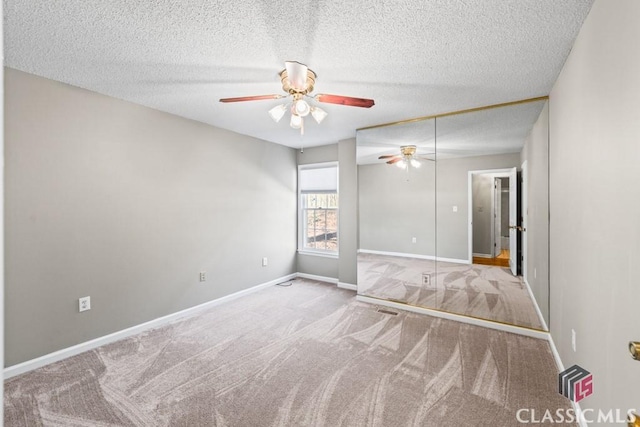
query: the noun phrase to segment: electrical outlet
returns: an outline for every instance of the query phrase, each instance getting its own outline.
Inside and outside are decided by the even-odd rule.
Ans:
[[[572,348],[575,353],[577,351],[576,340],[576,332],[573,328],[571,331],[572,335],[571,334],[572,344]]]
[[[534,268],[534,279],[537,278],[537,270],[538,269]]]
[[[412,237],[412,243],[417,243],[417,238],[416,237]]]
[[[453,212],[457,212],[458,210],[458,206],[453,206]]]
[[[200,272],[199,278],[200,282],[202,282],[206,281],[206,271],[201,271],[203,272]]]
[[[264,267],[268,265],[268,259],[267,257],[263,257],[262,260],[262,266]]]
[[[427,286],[430,285],[431,279],[430,274],[426,273],[423,273],[422,276],[422,284]]]
[[[81,312],[86,311],[91,309],[90,298],[90,296],[85,297],[79,298],[79,312]]]

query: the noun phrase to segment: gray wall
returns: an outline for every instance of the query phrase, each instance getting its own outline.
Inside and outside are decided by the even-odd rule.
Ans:
[[[492,206],[493,202],[492,195],[492,189],[494,182],[494,176],[486,174],[474,174],[472,178],[472,207],[473,235],[473,254],[486,255],[492,256],[492,250],[491,246],[492,242]]]
[[[364,165],[358,166],[359,228],[359,249],[435,256],[435,162],[424,162],[420,169],[410,168],[409,172],[386,164]],[[412,243],[412,237],[416,237],[416,243]]]
[[[475,170],[485,170],[518,167],[520,163],[519,154],[497,155],[437,160],[437,247],[438,257],[461,260],[468,260],[468,172]],[[453,212],[453,206],[457,206],[457,212]]]
[[[501,184],[501,197],[500,199],[501,203],[500,210],[501,208],[501,213],[500,217],[501,221],[500,226],[500,237],[508,237],[509,235],[509,178],[500,178]]]
[[[640,167],[640,57],[636,46],[640,36],[640,0],[596,0],[561,73],[550,94],[550,230],[551,332],[565,366],[577,364],[592,372],[594,377],[594,394],[580,402],[582,408],[604,408],[639,409],[640,362],[632,360],[627,349],[627,342],[640,339],[640,323],[639,319],[640,283],[638,268],[640,257]],[[571,349],[571,329],[577,333],[577,353]]]
[[[297,271],[303,273],[335,279],[338,279],[339,261],[337,257],[331,257],[302,254],[298,253],[297,258]],[[317,147],[305,148],[303,151],[297,150],[297,161],[298,165],[310,164],[328,162],[334,162],[339,160],[338,144],[331,144]],[[341,252],[342,243],[341,230],[339,230],[340,235],[339,240]],[[342,208],[342,198],[339,192],[340,200],[340,211]],[[339,165],[339,180],[342,173],[340,163]]]
[[[435,235],[437,231],[437,257],[468,261],[468,172],[476,170],[500,169],[520,166],[520,154],[497,155],[438,160],[435,164],[427,161],[420,169],[411,169],[409,173],[398,168],[383,164],[358,166],[359,214],[359,249],[423,255],[428,256],[435,256]],[[411,237],[417,237],[417,242],[413,245]],[[457,206],[457,212],[453,212],[453,206]],[[436,195],[434,186],[438,185]],[[437,182],[433,182],[437,173]],[[435,216],[437,208],[437,225]]]
[[[528,208],[526,232],[527,240],[527,264],[525,281],[529,284],[544,318],[548,323],[549,317],[549,150],[549,104],[547,103],[543,109],[531,132],[527,138],[522,153],[522,162],[527,161],[527,188]]]
[[[357,279],[358,219],[358,190],[356,156],[356,140],[352,139],[340,141],[338,145],[339,169],[339,240],[340,244],[339,253],[339,282],[347,284],[356,285]]]
[[[229,132],[7,68],[5,76],[6,130],[6,364],[11,365],[184,309],[295,272],[296,236],[296,157],[293,149]],[[91,296],[92,310],[78,314],[78,297]],[[208,281],[199,283],[199,271],[207,271]],[[269,257],[269,267],[262,267],[261,258]]]

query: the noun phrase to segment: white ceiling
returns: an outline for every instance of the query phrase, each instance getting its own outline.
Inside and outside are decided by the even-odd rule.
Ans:
[[[122,0],[5,0],[5,65],[31,73],[255,137],[293,147],[322,145],[353,137],[357,128],[388,122],[545,95],[549,93],[593,0],[467,0],[327,1]],[[303,138],[283,120],[275,124],[266,112],[279,101],[259,101],[231,104],[218,103],[219,98],[282,93],[278,75],[287,59],[305,63],[318,74],[315,92],[376,99],[376,105],[370,109],[325,104],[321,105],[330,114],[320,126],[308,119]]]

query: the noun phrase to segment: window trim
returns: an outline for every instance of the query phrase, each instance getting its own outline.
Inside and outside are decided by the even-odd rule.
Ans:
[[[297,227],[298,240],[297,247],[298,254],[317,256],[331,258],[339,258],[340,244],[340,229],[339,216],[340,208],[339,185],[339,165],[337,161],[327,162],[298,165],[297,184],[297,201],[298,213],[297,218],[298,222]],[[329,250],[304,248],[304,224],[302,200],[302,190],[300,184],[300,172],[303,170],[314,169],[333,168],[334,166],[336,170],[336,181],[337,185],[336,192],[338,196],[338,207],[336,208],[337,216],[336,221],[338,245],[338,251],[333,251]]]

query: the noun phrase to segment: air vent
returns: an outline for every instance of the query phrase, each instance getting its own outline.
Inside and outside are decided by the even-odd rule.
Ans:
[[[397,314],[399,313],[388,310],[382,309],[383,308],[378,308],[377,311],[381,313],[392,315],[399,315]]]

